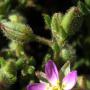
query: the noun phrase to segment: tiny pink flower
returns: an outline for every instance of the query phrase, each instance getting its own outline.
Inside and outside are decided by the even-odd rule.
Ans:
[[[77,71],[73,71],[69,73],[69,74],[64,77],[62,81],[59,80],[59,74],[57,68],[55,64],[52,60],[49,60],[47,64],[45,66],[45,74],[47,78],[48,82],[49,83],[43,82],[45,83],[38,83],[30,84],[27,86],[27,90],[70,90],[75,86],[77,79]]]

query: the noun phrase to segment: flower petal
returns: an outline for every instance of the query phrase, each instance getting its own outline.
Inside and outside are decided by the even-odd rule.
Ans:
[[[46,85],[43,83],[33,83],[35,84],[30,84],[27,86],[27,90],[46,90]]]
[[[45,66],[45,73],[48,80],[52,85],[54,85],[58,82],[56,81],[59,80],[59,77],[57,68],[55,64],[52,60],[49,60],[47,64]]]
[[[73,71],[71,72],[65,77],[64,78],[62,82],[63,88],[64,90],[68,90],[72,89],[75,85],[77,80],[77,71]]]

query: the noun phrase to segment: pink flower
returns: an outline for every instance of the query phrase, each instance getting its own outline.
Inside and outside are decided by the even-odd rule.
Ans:
[[[52,60],[49,60],[47,64],[45,66],[45,74],[48,81],[49,82],[45,82],[39,83],[30,84],[27,86],[27,90],[70,90],[75,86],[77,79],[77,71],[73,71],[69,73],[69,74],[64,77],[62,81],[60,81],[59,76],[59,74],[57,68],[55,64]]]

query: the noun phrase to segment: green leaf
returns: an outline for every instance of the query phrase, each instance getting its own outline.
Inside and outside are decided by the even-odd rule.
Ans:
[[[44,19],[46,26],[47,29],[51,29],[51,17],[47,14],[43,14]]]
[[[61,26],[61,23],[63,16],[61,13],[55,13],[52,17],[51,25],[51,29],[53,37],[55,38],[59,46],[60,45],[61,45],[64,40],[65,40],[67,36],[64,30]]]
[[[71,7],[64,16],[62,21],[61,24],[61,25],[66,33],[68,34],[68,36],[72,35],[76,32],[74,31],[78,31],[80,29],[82,22],[83,18],[82,17],[82,13],[81,13],[79,8],[77,7]]]
[[[55,34],[53,33],[58,34],[56,33],[60,32],[60,30],[61,26],[60,26],[62,19],[62,14],[60,13],[55,13],[52,17],[51,25],[52,33]]]

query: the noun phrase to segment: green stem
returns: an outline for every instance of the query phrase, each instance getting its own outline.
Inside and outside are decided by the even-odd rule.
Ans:
[[[55,45],[56,49],[57,50],[53,49],[54,43],[52,40],[49,40],[45,38],[38,36],[34,34],[33,37],[34,37],[33,40],[37,42],[41,43],[50,47],[51,47],[54,53],[54,57],[53,57],[55,62],[58,62],[59,54],[60,50],[59,52],[59,49],[57,45],[56,46]]]
[[[45,38],[38,36],[34,34],[33,38],[34,36],[33,40],[34,38],[34,41],[41,43],[50,47],[52,46],[52,41],[49,40]]]

